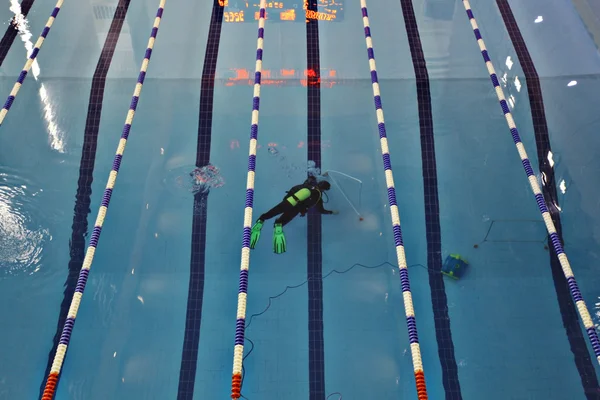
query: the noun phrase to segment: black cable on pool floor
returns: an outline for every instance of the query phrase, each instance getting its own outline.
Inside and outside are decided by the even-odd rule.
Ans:
[[[254,318],[258,317],[266,313],[272,305],[272,301],[284,295],[289,290],[301,287],[309,282],[310,278],[301,283],[293,286],[286,286],[284,290],[277,295],[269,297],[268,304],[263,311],[253,314],[248,318],[245,330],[247,332]],[[322,277],[321,281],[335,273],[339,275],[349,272],[355,268],[358,267],[366,269],[377,269],[386,266],[398,269],[398,267],[388,262],[383,262],[376,265],[370,266],[358,263],[353,264],[351,267],[341,271],[334,269]],[[249,341],[252,346],[248,352],[244,355],[243,360],[244,360],[251,354],[255,347],[254,342],[246,335],[245,340]],[[340,395],[339,399],[334,400],[342,400],[342,394],[338,392],[330,393],[326,398],[326,400],[335,395]],[[413,264],[409,266],[409,268],[418,266],[427,270],[431,269],[421,264]],[[243,390],[243,383],[246,375],[244,365],[243,368],[241,385]],[[248,397],[242,395],[241,397],[248,400]]]

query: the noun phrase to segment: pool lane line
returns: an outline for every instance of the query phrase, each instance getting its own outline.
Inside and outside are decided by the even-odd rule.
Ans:
[[[258,27],[258,32],[253,100],[250,135],[247,180],[245,204],[240,268],[239,285],[234,348],[232,377],[231,398],[235,400],[240,398],[244,350],[248,280],[248,275],[250,263],[250,242],[253,208],[257,143],[260,99],[264,30],[266,11],[266,0],[260,0]]]
[[[415,74],[419,116],[423,183],[424,187],[425,222],[427,243],[427,258],[428,272],[438,352],[442,370],[442,378],[446,400],[462,400],[462,396],[452,335],[448,305],[443,274],[441,274],[442,264],[441,228],[439,212],[439,205],[438,184],[430,84],[426,62],[415,15],[412,0],[400,0]]]
[[[547,156],[552,153],[544,107],[544,103],[539,76],[518,25],[507,0],[495,0],[499,9],[525,75],[528,97],[530,105],[536,145],[539,169],[545,178],[542,182],[541,189],[561,243],[563,243],[562,229],[554,169]],[[549,241],[551,270],[561,315],[575,363],[581,378],[584,391],[589,399],[597,399],[600,392],[598,380],[584,337],[580,328],[576,307],[571,298],[568,289],[569,285],[561,269],[560,263],[556,252]]]
[[[520,157],[533,193],[549,235],[549,239],[556,254],[561,268],[582,321],[598,362],[600,365],[600,342],[592,319],[580,291],[558,233],[541,190],[536,176],[534,172],[508,105],[486,48],[468,0],[463,0],[463,4],[472,27],[501,107]]]
[[[386,130],[377,73],[370,26],[368,16],[366,0],[361,0],[362,17],[371,77],[374,100],[385,176],[386,180],[389,206],[393,228],[393,232],[402,291],[409,339],[417,393],[417,399],[426,400],[428,397],[418,336],[416,320],[410,286],[405,250],[403,242],[399,211],[397,203],[395,188]]]
[[[63,4],[64,0],[58,0],[58,1],[49,18],[31,53],[28,58],[2,109],[0,111],[0,126],[1,126],[17,95],[22,85],[46,38]]]
[[[184,336],[177,397],[178,400],[193,400],[197,366],[201,325],[205,279],[207,220],[207,205],[209,192],[199,192],[194,195],[192,224],[190,272]],[[213,0],[213,4],[206,47],[200,87],[200,94],[196,159],[195,165],[199,168],[209,165],[211,145],[215,78],[222,26],[224,7],[219,4],[219,0]]]
[[[324,400],[326,396],[325,383],[325,364],[323,306],[322,246],[322,217],[320,213],[312,210],[307,214],[307,246],[308,332],[309,366],[309,400]],[[307,138],[307,159],[315,163],[316,168],[320,169],[322,160],[321,153],[321,109],[319,28],[317,19],[307,19],[306,23],[307,57]],[[317,12],[318,8],[317,0],[308,0],[307,10]]]
[[[119,0],[100,55],[92,80],[83,143],[75,205],[70,244],[70,260],[68,266],[68,274],[64,287],[64,295],[61,305],[57,327],[44,376],[48,376],[52,366],[53,359],[61,337],[62,329],[67,318],[71,300],[76,289],[78,276],[82,267],[85,253],[85,236],[88,230],[88,223],[87,219],[90,212],[92,186],[99,130],[103,104],[103,99],[107,74],[111,64],[121,30],[130,4],[130,0]],[[40,389],[40,397],[43,396],[44,386],[43,383]]]
[[[15,39],[20,32],[19,31],[15,19],[9,23],[9,25],[5,33],[0,41],[0,65],[1,67],[10,49],[13,44]],[[26,18],[35,0],[23,0],[20,6],[21,11],[20,15],[24,18]]]
[[[141,66],[140,71],[117,150],[97,215],[95,225],[93,229],[75,290],[54,358],[50,372],[47,377],[42,400],[50,400],[54,397],[61,370],[70,340],[83,293],[85,288],[103,226],[110,201],[134,118],[142,88],[160,24],[166,0],[161,0],[154,22],[144,59]]]

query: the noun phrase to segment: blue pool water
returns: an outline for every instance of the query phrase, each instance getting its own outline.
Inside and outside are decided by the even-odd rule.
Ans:
[[[425,378],[430,399],[600,399],[600,368],[559,266],[552,262],[545,228],[461,0],[370,1],[368,7]],[[54,399],[230,399],[258,24],[250,3],[244,22],[234,23],[246,2],[230,0],[223,17],[219,1],[167,1],[126,149],[62,369]],[[335,400],[418,399],[399,274],[359,1],[320,1],[319,13],[337,12],[337,20],[305,23],[301,1],[274,2],[266,20],[253,218],[270,209],[315,166],[335,180],[326,208],[339,211],[338,215],[298,217],[285,227],[288,251],[282,255],[272,254],[270,222],[266,223],[258,247],[251,252],[246,319],[243,397],[253,400]],[[0,343],[0,399],[40,399],[123,129],[159,1],[93,0],[89,2],[66,1],[0,129]],[[499,0],[470,4],[535,172],[547,196],[556,186],[555,215],[561,220],[563,242],[580,289],[595,324],[600,322],[600,185],[598,94],[600,87],[600,9],[590,0]],[[0,8],[4,37],[0,43],[0,94],[8,97],[55,4],[55,0],[23,0],[24,17],[16,0]],[[438,270],[448,254],[459,254],[470,262],[460,281],[441,276]],[[296,11],[298,22],[278,21],[277,6]],[[320,85],[308,70],[318,54]],[[421,46],[425,63],[419,64],[413,46]],[[189,175],[202,167],[200,186]],[[16,12],[19,31],[10,33]],[[408,22],[413,11],[418,30]],[[425,66],[430,86],[422,80]]]

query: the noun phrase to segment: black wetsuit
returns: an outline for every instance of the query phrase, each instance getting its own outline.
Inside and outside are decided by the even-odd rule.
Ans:
[[[311,177],[304,182],[303,184],[292,187],[280,203],[259,217],[259,220],[265,221],[279,215],[274,224],[281,224],[283,227],[299,214],[304,216],[309,208],[316,207],[319,212],[323,214],[332,214],[333,212],[325,209],[323,205],[322,194],[317,185],[316,179]],[[294,207],[287,199],[303,188],[308,188],[311,192],[310,197],[305,200],[298,202]]]

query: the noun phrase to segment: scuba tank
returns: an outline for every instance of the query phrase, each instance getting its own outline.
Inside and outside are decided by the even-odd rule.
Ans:
[[[286,200],[293,206],[295,206],[299,203],[304,201],[310,198],[313,190],[317,189],[320,197],[320,190],[318,190],[316,184],[317,184],[317,179],[311,176],[301,185],[295,186],[285,193],[288,194],[283,198]]]

